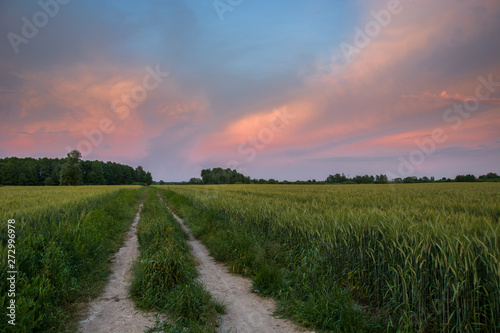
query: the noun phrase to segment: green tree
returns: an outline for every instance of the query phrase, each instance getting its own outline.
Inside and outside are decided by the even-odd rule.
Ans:
[[[189,180],[189,184],[203,184],[203,183],[202,179],[194,177]]]
[[[340,183],[344,182],[348,180],[346,176],[345,176],[343,172],[341,176],[339,173],[334,174],[336,175],[329,175],[326,180],[326,182],[331,183]]]
[[[476,175],[468,174],[466,175],[457,175],[455,179],[455,181],[460,182],[475,182],[477,180],[475,176]]]
[[[250,177],[246,177],[235,169],[233,170],[229,168],[223,169],[221,167],[217,167],[212,169],[205,169],[201,170],[201,179],[204,184],[225,184],[246,183],[250,183],[251,181]]]
[[[124,184],[132,184],[133,182],[133,176],[132,176],[134,169],[129,166],[124,165],[123,168],[123,174]]]
[[[62,167],[60,173],[60,185],[75,185],[80,184],[83,176],[82,171],[80,165],[81,154],[78,150],[74,150],[67,154],[66,163]]]
[[[135,170],[135,181],[141,183],[145,183],[146,173],[143,168],[143,167],[139,165]]]
[[[87,184],[91,184],[90,178],[90,174],[92,170],[92,166],[93,162],[91,161],[86,161],[82,160],[81,162],[80,160],[80,167],[82,171],[83,179],[83,180],[82,184],[86,185]]]
[[[147,172],[145,178],[145,184],[148,186],[152,184],[153,182],[152,176],[150,172]]]
[[[96,185],[105,185],[106,181],[104,177],[103,168],[102,170],[101,162],[97,161],[93,161],[91,166],[91,170],[88,176],[88,178],[89,184]]]
[[[51,185],[58,185],[60,177],[60,173],[62,166],[62,159],[61,161],[57,161],[54,165],[50,178],[50,181],[49,181]]]
[[[388,179],[386,175],[384,174],[380,174],[382,175],[376,175],[375,179],[375,183],[378,184],[386,184],[388,181]]]
[[[23,173],[22,172],[19,176],[18,183],[20,185],[28,185],[28,180],[25,174]]]
[[[403,183],[416,183],[418,182],[418,178],[415,176],[413,176],[409,177],[411,176],[404,178]]]
[[[201,174],[202,180],[204,184],[209,184],[213,183],[213,177],[211,169],[203,169],[202,171],[201,169]]]
[[[41,184],[50,185],[54,185],[57,184],[53,182],[51,178],[52,173],[54,169],[54,164],[55,164],[54,160],[44,157],[44,158],[38,160],[39,168],[39,181]]]
[[[489,174],[479,176],[479,180],[486,181],[500,181],[500,176],[498,174],[490,172],[491,173],[487,173]]]
[[[2,184],[5,185],[17,185],[18,179],[18,170],[17,163],[16,163],[18,159],[14,157],[7,159],[3,166]]]
[[[82,161],[79,151],[72,151],[65,159],[51,158],[43,158],[35,159],[30,157],[22,158],[12,157],[0,158],[0,185],[47,185],[51,186],[56,185],[91,184],[133,184],[137,175],[133,167],[111,162],[105,163],[101,161]],[[146,173],[147,172],[140,167],[137,171],[144,184]],[[100,165],[105,182],[102,181],[97,165]],[[94,172],[91,171],[94,164]],[[61,182],[61,175],[64,177]]]

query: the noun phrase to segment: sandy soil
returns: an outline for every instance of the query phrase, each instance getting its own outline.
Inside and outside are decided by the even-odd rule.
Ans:
[[[103,296],[91,302],[87,318],[79,323],[79,331],[84,333],[113,332],[128,333],[143,332],[149,327],[154,326],[155,318],[153,314],[145,314],[135,309],[132,301],[129,297],[128,291],[130,284],[131,269],[133,262],[138,256],[139,252],[136,231],[137,224],[140,217],[142,203],[130,229],[127,234],[127,238],[125,244],[114,257],[112,265],[112,275]]]
[[[248,279],[229,273],[227,269],[224,265],[217,263],[209,256],[208,251],[202,243],[194,238],[182,220],[172,212],[174,216],[184,229],[190,236],[189,243],[193,249],[193,253],[198,263],[199,278],[213,297],[225,303],[227,313],[221,317],[221,324],[217,332],[239,332],[243,333],[250,332],[306,332],[305,330],[297,327],[286,320],[273,317],[272,314],[275,308],[275,304],[272,299],[259,297],[257,294],[251,293],[252,282]]]

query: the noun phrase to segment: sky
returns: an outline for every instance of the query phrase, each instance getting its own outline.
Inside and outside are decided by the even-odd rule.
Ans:
[[[114,161],[135,167],[141,165],[153,175],[154,180],[181,181],[200,176],[201,169],[219,167],[235,169],[251,177],[292,181],[313,179],[324,180],[329,174],[344,173],[348,176],[386,174],[391,178],[415,176],[453,177],[458,174],[500,172],[500,2],[496,0],[390,0],[386,1],[294,0],[192,0],[152,1],[113,0],[103,1],[51,0],[29,1],[0,0],[0,157],[64,157],[71,149],[78,149],[86,160]]]

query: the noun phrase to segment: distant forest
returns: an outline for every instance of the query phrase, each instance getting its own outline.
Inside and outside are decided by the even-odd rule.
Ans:
[[[30,185],[34,186],[43,185],[51,186],[56,185],[117,185],[140,184],[148,185],[153,182],[151,173],[144,170],[142,166],[139,166],[135,169],[129,166],[113,162],[91,161],[87,161],[81,160],[81,155],[78,151],[74,150],[65,158],[25,158],[9,157],[0,159],[0,185]]]
[[[414,177],[398,178],[389,180],[387,176],[383,174],[374,176],[370,175],[358,175],[351,178],[341,174],[330,175],[323,181],[318,181],[315,179],[304,181],[297,181],[291,182],[286,180],[281,182],[274,179],[253,179],[229,168],[225,169],[218,167],[211,169],[203,169],[201,172],[201,178],[192,178],[187,182],[183,182],[180,184],[374,184],[397,183],[419,183],[442,182],[478,182],[487,181],[500,182],[500,176],[495,173],[490,173],[477,177],[471,174],[465,175],[457,175],[454,179],[444,178],[437,180],[433,177]],[[162,180],[160,183],[164,183]]]

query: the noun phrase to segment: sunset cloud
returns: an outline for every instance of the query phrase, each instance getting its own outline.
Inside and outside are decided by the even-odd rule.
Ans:
[[[418,142],[432,136],[433,130],[442,129],[447,137],[415,172],[419,176],[452,176],[462,168],[455,167],[462,159],[471,172],[500,172],[500,136],[498,132],[500,104],[500,46],[497,41],[500,28],[500,4],[495,0],[465,1],[401,1],[401,7],[382,25],[380,16],[388,9],[388,1],[354,2],[275,3],[253,2],[237,8],[221,22],[211,6],[188,2],[158,4],[148,1],[140,3],[109,1],[97,11],[95,3],[70,3],[16,54],[6,38],[0,42],[0,156],[64,157],[69,147],[86,150],[85,158],[109,160],[143,166],[152,171],[155,179],[185,180],[197,176],[202,168],[221,166],[238,168],[253,177],[288,179],[325,178],[329,173],[342,172],[353,174],[380,173],[397,169],[398,158],[418,149]],[[8,2],[0,13],[0,32],[20,31],[21,18],[38,9],[37,5]],[[158,67],[164,76],[154,89],[144,89],[145,78]],[[340,46],[347,44],[356,46],[358,50],[349,60]],[[460,113],[459,107],[477,101],[474,112]],[[370,25],[380,24],[376,33],[366,31]],[[477,165],[469,164],[473,155]]]

